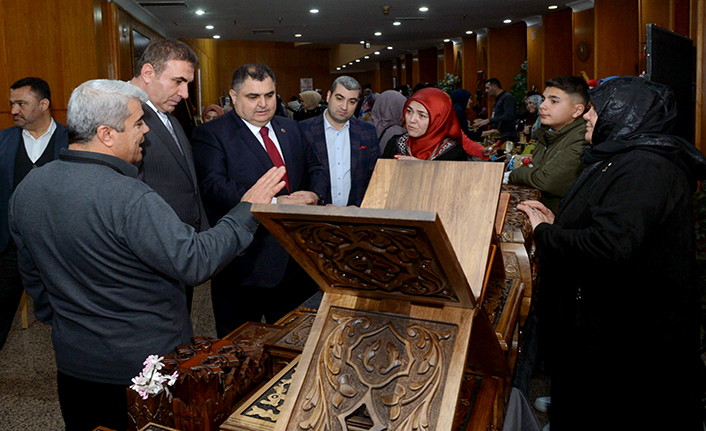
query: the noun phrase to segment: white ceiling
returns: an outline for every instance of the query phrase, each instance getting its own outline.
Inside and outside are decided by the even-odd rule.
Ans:
[[[507,26],[502,20],[509,19],[514,23],[567,8],[566,4],[550,0],[301,0],[115,0],[118,4],[147,24],[156,27],[169,37],[182,38],[209,38],[220,34],[221,39],[271,41],[322,44],[355,44],[365,40],[374,45],[393,46],[392,50],[384,49],[375,61],[401,55],[409,51],[437,46],[446,38],[458,41],[470,31]],[[388,15],[383,14],[383,6],[391,7]],[[558,10],[548,10],[549,5],[558,5]],[[418,10],[423,6],[430,8],[426,13]],[[271,30],[273,33],[257,33],[257,30]],[[308,11],[317,8],[320,12],[314,15]],[[206,30],[206,25],[214,25],[214,30]],[[205,11],[203,15],[194,14],[199,9]],[[400,21],[402,25],[394,26],[393,21]],[[296,33],[303,35],[297,39]],[[381,36],[373,35],[379,31]]]

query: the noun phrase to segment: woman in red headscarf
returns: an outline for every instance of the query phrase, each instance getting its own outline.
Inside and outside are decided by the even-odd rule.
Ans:
[[[474,148],[473,153],[478,152],[480,157],[487,158],[481,155],[482,147],[469,140],[469,143],[463,142],[463,135],[450,98],[445,92],[435,88],[426,88],[416,92],[405,103],[403,112],[404,124],[407,132],[401,135],[394,136],[387,142],[381,158],[413,158],[425,160],[468,160],[469,153],[463,147],[475,144],[478,148]]]

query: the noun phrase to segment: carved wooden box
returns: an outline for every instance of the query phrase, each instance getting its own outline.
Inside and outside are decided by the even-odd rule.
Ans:
[[[464,372],[469,361],[481,371],[509,375],[508,365],[488,318],[477,305],[486,277],[500,191],[502,166],[485,163],[379,161],[363,205],[368,208],[355,208],[254,205],[252,211],[324,290],[324,296],[275,430],[344,430],[351,429],[452,430]]]

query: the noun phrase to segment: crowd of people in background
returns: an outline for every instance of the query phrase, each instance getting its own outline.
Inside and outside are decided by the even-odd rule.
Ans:
[[[285,102],[277,92],[276,73],[265,64],[246,64],[235,69],[229,94],[232,105],[209,104],[201,113],[202,122],[189,137],[172,113],[187,93],[199,61],[191,49],[178,40],[155,41],[146,49],[130,82],[99,80],[86,82],[75,90],[68,105],[68,129],[51,118],[49,85],[38,77],[19,80],[9,88],[14,127],[0,131],[0,158],[8,174],[0,176],[1,349],[24,286],[34,300],[38,319],[53,326],[61,407],[67,426],[126,428],[124,392],[148,355],[164,355],[191,338],[190,305],[194,286],[210,278],[218,337],[225,336],[248,320],[274,322],[317,291],[317,285],[267,230],[249,213],[250,203],[360,206],[378,158],[417,161],[505,162],[508,168],[503,182],[539,189],[542,200],[521,203],[534,230],[543,282],[536,317],[547,335],[552,377],[552,416],[556,429],[599,429],[608,422],[639,429],[696,429],[701,420],[702,368],[699,358],[699,304],[693,279],[694,246],[691,197],[697,182],[706,178],[706,158],[687,142],[670,134],[677,114],[670,89],[635,77],[614,78],[591,90],[583,78],[568,76],[546,80],[542,94],[532,91],[519,100],[492,77],[483,83],[493,111],[487,111],[462,87],[448,93],[429,84],[403,85],[377,93],[349,76],[339,76],[327,91],[302,91]],[[533,142],[530,163],[515,167],[504,152],[521,138]],[[58,242],[71,253],[52,253]],[[89,405],[85,393],[102,394]],[[649,376],[667,368],[670,375]]]

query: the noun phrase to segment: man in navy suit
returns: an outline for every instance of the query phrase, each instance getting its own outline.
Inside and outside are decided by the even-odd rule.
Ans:
[[[0,131],[0,350],[4,346],[23,291],[21,279],[17,264],[17,249],[10,235],[8,220],[8,203],[11,195],[17,186],[32,169],[43,165],[58,158],[61,149],[68,147],[67,129],[53,119],[50,112],[51,96],[49,85],[43,79],[30,77],[15,82],[10,88],[10,106],[15,126]]]
[[[190,142],[182,127],[172,113],[181,100],[189,97],[188,85],[194,78],[195,71],[199,63],[196,55],[191,48],[177,40],[166,39],[153,42],[147,47],[137,63],[135,77],[129,82],[140,88],[148,94],[149,100],[143,104],[144,120],[150,130],[145,136],[143,159],[137,164],[139,171],[139,178],[157,192],[172,208],[183,222],[189,224],[198,232],[208,230],[208,225],[199,190]],[[187,306],[190,312],[193,293],[193,286],[183,286],[187,299]]]
[[[330,179],[330,193],[325,196],[325,203],[340,206],[356,205],[360,206],[380,153],[375,127],[371,124],[358,119],[353,116],[360,97],[361,87],[358,81],[349,76],[340,76],[333,83],[327,95],[328,108],[323,114],[299,123],[306,140],[312,145],[324,167],[328,171]]]
[[[272,166],[286,166],[285,187],[272,202],[278,204],[323,205],[323,196],[328,193],[328,178],[315,152],[303,138],[297,123],[284,117],[276,116],[276,78],[269,66],[258,64],[245,64],[235,71],[230,92],[234,110],[195,129],[192,138],[194,158],[202,196],[209,222],[214,223],[240,200],[245,191]],[[218,337],[223,337],[248,321],[260,321],[263,315],[268,323],[273,323],[307,299],[317,291],[315,284],[268,231],[260,226],[250,247],[211,280],[212,297]]]

